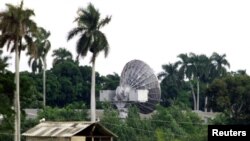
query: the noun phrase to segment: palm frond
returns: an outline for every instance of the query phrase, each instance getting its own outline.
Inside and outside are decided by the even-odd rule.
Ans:
[[[84,30],[84,28],[82,27],[75,27],[77,28],[73,28],[68,34],[67,39],[68,41],[74,37],[81,32],[85,31]]]
[[[28,65],[31,67],[32,62],[34,58],[32,57],[30,57],[28,61]]]
[[[97,30],[97,32],[96,30],[93,34],[94,40],[91,45],[90,47],[90,51],[93,53],[95,53],[99,52],[104,51],[105,57],[108,55],[109,51],[109,45],[105,35],[103,35],[105,34],[101,32]]]
[[[37,32],[37,28],[38,28],[35,22],[31,20],[27,20],[26,25],[28,28],[29,26],[28,32],[30,32],[34,35],[33,36],[36,36],[34,34]]]
[[[34,72],[35,74],[36,70],[37,66],[38,66],[37,62],[36,58],[32,63],[31,69],[32,67],[32,72]]]
[[[86,34],[82,34],[77,43],[76,51],[77,53],[78,54],[82,56],[86,56],[89,49],[90,44],[91,40],[91,39],[89,36],[88,38]]]
[[[39,73],[42,72],[42,66],[43,64],[41,59],[37,60],[39,61],[37,68]]]
[[[27,35],[25,35],[24,38],[27,44],[23,49],[23,50],[27,48],[28,50],[28,54],[33,56],[37,56],[38,54],[38,48],[34,43],[32,39],[33,38]]]
[[[45,41],[44,50],[44,54],[46,55],[50,49],[51,47],[51,43],[47,40]]]
[[[0,36],[0,48],[4,47],[4,45],[8,42],[9,36],[5,34],[1,35]],[[9,43],[7,47],[8,48],[9,47]]]
[[[158,79],[160,79],[164,78],[167,74],[165,72],[161,72],[157,75]]]
[[[100,17],[100,13],[98,9],[96,9],[92,3],[90,3],[87,8],[87,10],[91,16],[90,15],[91,21],[90,19],[92,28],[93,29],[97,28]]]
[[[101,20],[98,25],[98,29],[99,29],[107,24],[111,21],[111,16],[108,17],[108,15],[106,18]]]

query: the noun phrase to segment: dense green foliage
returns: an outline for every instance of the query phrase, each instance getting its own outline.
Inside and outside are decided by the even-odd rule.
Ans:
[[[250,118],[250,77],[246,75],[238,74],[234,74],[236,75],[231,75],[223,78],[214,80],[210,86],[207,90],[207,95],[210,97],[209,102],[209,107],[213,108],[214,111],[220,112],[224,112],[225,115],[226,113],[226,117],[230,117],[231,118],[226,118],[228,123],[237,124],[249,124]]]
[[[63,59],[59,61],[62,63],[56,63],[53,68],[46,72],[47,76],[46,92],[47,96],[46,100],[47,106],[56,107],[63,107],[74,102],[84,102],[89,109],[90,99],[91,73],[91,67],[87,66],[79,66],[79,64],[71,58],[72,59]],[[35,74],[26,72],[22,72],[20,76],[30,80],[28,81],[31,85],[24,85],[30,88],[29,92],[35,93],[29,97],[31,98],[36,96],[36,100],[26,99],[31,101],[29,108],[41,108],[42,92],[42,73]],[[119,76],[116,74],[112,74],[105,76],[101,76],[97,71],[96,76],[96,83],[97,81],[96,90],[97,95],[101,89],[115,89],[119,84]],[[55,60],[59,60],[56,57]]]
[[[87,110],[85,104],[83,103],[73,103],[68,105],[64,107],[66,108],[59,108],[55,107],[55,108],[50,107],[46,107],[46,108],[39,111],[38,115],[38,119],[43,119],[50,121],[82,121],[87,120],[89,119],[87,114]]]
[[[198,116],[189,109],[184,109],[177,105],[170,106],[172,107],[165,108],[161,106],[158,107],[155,114],[150,118],[140,118],[140,116],[137,108],[133,107],[129,108],[128,117],[125,119],[120,119],[116,110],[115,110],[110,107],[106,107],[104,112],[104,116],[101,120],[101,123],[110,129],[119,136],[118,140],[121,141],[133,140],[138,141],[144,140],[147,141],[153,141],[157,140],[159,141],[163,140],[176,141],[174,140],[183,141],[191,140],[196,141],[202,141],[207,139],[207,126],[202,124],[202,122]]]
[[[0,140],[10,140],[13,138],[8,135],[9,133],[13,133],[13,129],[14,111],[11,107],[13,104],[14,89],[14,85],[13,78],[14,80],[14,75],[8,72],[5,74],[0,73]],[[1,115],[3,119],[1,120]]]

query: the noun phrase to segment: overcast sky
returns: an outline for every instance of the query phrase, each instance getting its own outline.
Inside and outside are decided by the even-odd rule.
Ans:
[[[111,0],[91,0],[94,5],[100,12],[103,17],[107,15],[112,15],[112,19],[110,23],[102,29],[108,39],[110,46],[110,52],[108,58],[105,59],[103,54],[100,54],[97,60],[96,70],[103,75],[110,74],[114,72],[120,74],[125,64],[129,61],[135,59],[139,59],[145,62],[152,67],[155,73],[160,73],[162,64],[172,63],[177,61],[177,56],[181,53],[187,53],[192,52],[198,54],[205,54],[209,56],[214,52],[227,55],[227,59],[231,65],[230,70],[235,71],[241,69],[246,69],[249,75],[250,69],[250,10],[250,0],[211,0],[207,1],[201,0]],[[63,47],[71,51],[75,59],[76,53],[75,48],[76,38],[68,42],[66,40],[67,33],[77,24],[72,21],[77,17],[76,13],[79,7],[86,7],[90,0],[28,0],[24,0],[24,6],[33,9],[36,15],[34,18],[38,25],[43,27],[51,32],[50,40],[52,45],[51,50],[47,57],[49,70],[51,68],[53,59],[51,56],[52,50]],[[27,64],[28,57],[23,55],[21,59],[20,66],[20,70],[31,70]],[[19,4],[21,0],[0,0],[0,10],[5,10],[5,3]],[[89,57],[80,60],[82,65],[89,65]],[[11,61],[10,69],[14,71],[14,56]]]

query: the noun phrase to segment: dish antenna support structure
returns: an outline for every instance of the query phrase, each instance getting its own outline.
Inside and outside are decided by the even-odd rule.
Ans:
[[[119,112],[120,117],[122,118],[126,118],[127,116],[128,109],[127,109],[130,104],[132,104],[136,105],[142,114],[148,114],[154,111],[155,109],[156,104],[159,103],[161,94],[160,85],[158,80],[152,69],[145,63],[143,61],[137,60],[132,60],[125,65],[121,74],[120,83],[116,90],[101,90],[100,93],[100,101],[108,101],[113,103],[117,108]]]

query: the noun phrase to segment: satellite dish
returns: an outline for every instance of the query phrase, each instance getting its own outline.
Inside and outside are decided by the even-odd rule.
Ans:
[[[125,65],[123,70],[121,74],[120,85],[120,87],[126,88],[127,87],[131,88],[129,89],[140,90],[148,90],[148,101],[146,102],[131,102],[134,103],[139,108],[141,113],[146,114],[153,112],[155,108],[155,106],[160,100],[160,86],[157,78],[153,71],[147,64],[142,61],[138,60],[132,60]]]
[[[144,114],[148,114],[154,111],[156,105],[160,100],[161,95],[160,97],[161,92],[160,89],[160,85],[156,76],[153,71],[147,64],[142,61],[138,60],[132,60],[125,65],[121,74],[120,83],[116,90],[104,90],[100,92],[100,101],[112,101],[116,106],[120,112],[121,117],[127,117],[122,115],[127,111],[126,107],[132,104],[136,105],[139,108],[140,112]]]

